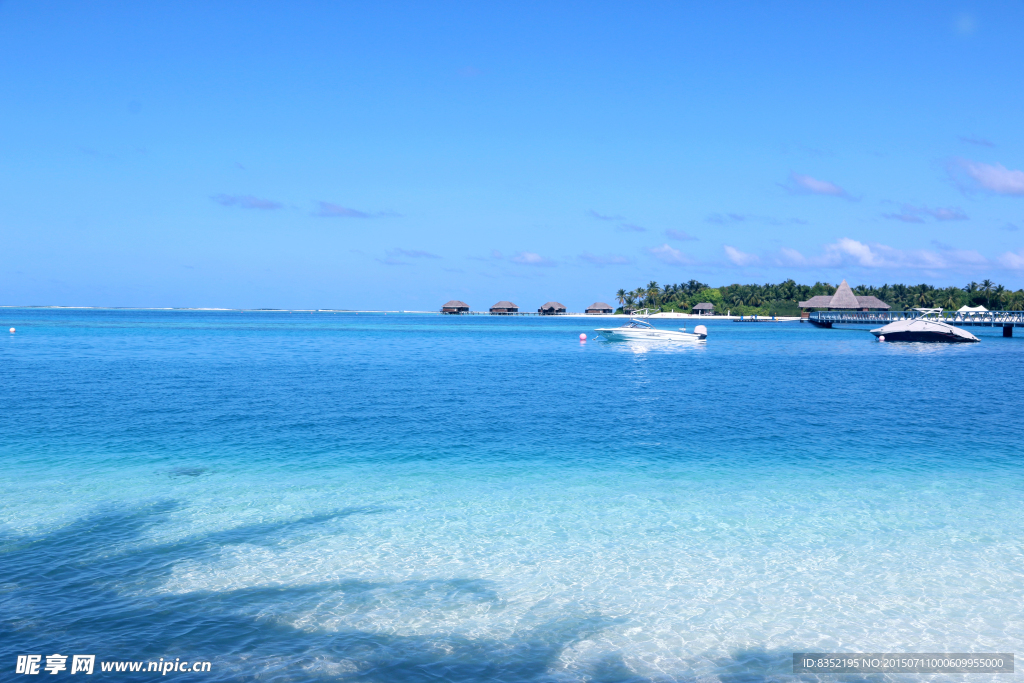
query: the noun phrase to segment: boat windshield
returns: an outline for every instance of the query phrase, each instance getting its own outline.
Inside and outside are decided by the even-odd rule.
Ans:
[[[652,325],[644,321],[633,319],[627,324],[623,327],[630,328],[649,329],[653,329]]]

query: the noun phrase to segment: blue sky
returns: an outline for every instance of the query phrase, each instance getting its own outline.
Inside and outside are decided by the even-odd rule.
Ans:
[[[782,280],[957,284],[988,277],[1016,289],[1024,282],[1024,2],[800,3],[517,2],[513,3],[4,2],[0,12],[0,304],[433,309],[453,297],[480,309],[506,298],[529,310],[553,298],[575,310],[651,280],[673,283],[695,278],[715,285]]]

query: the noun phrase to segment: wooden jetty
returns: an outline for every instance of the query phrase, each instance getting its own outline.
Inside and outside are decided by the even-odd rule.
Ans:
[[[925,314],[918,310],[900,311],[862,311],[836,310],[811,312],[806,320],[817,327],[831,328],[836,324],[875,324],[884,325],[898,320],[915,319]],[[1012,337],[1014,327],[1024,327],[1024,311],[951,311],[942,315],[941,320],[945,323],[960,327],[995,327],[1002,328],[1003,337]]]

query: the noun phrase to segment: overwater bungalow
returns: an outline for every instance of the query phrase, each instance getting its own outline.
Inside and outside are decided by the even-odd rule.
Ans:
[[[493,305],[489,310],[490,314],[495,315],[507,315],[517,313],[519,309],[517,305],[511,302],[502,300]]]
[[[806,301],[799,302],[799,307],[803,309],[802,318],[809,318],[811,308],[821,308],[829,310],[857,310],[861,311],[882,310],[888,310],[890,306],[876,297],[872,296],[859,296],[855,295],[845,279],[844,279],[833,295],[821,295],[813,297]]]
[[[692,312],[697,315],[712,315],[714,312],[714,304],[707,302],[702,302],[693,306]]]
[[[543,315],[554,315],[565,314],[567,310],[565,306],[555,301],[549,301],[538,309],[538,314]]]
[[[465,314],[469,313],[469,305],[459,300],[452,300],[443,305],[441,312],[443,314]]]
[[[585,314],[596,315],[603,315],[612,314],[614,310],[611,306],[603,302],[596,302],[585,310]]]

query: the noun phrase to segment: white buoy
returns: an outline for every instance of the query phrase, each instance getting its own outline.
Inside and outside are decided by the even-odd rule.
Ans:
[[[11,334],[14,334],[16,330],[15,329],[14,327],[13,327],[9,330]]]
[[[878,338],[879,343],[880,342],[884,342],[885,340],[885,339],[884,335],[880,335]]]

